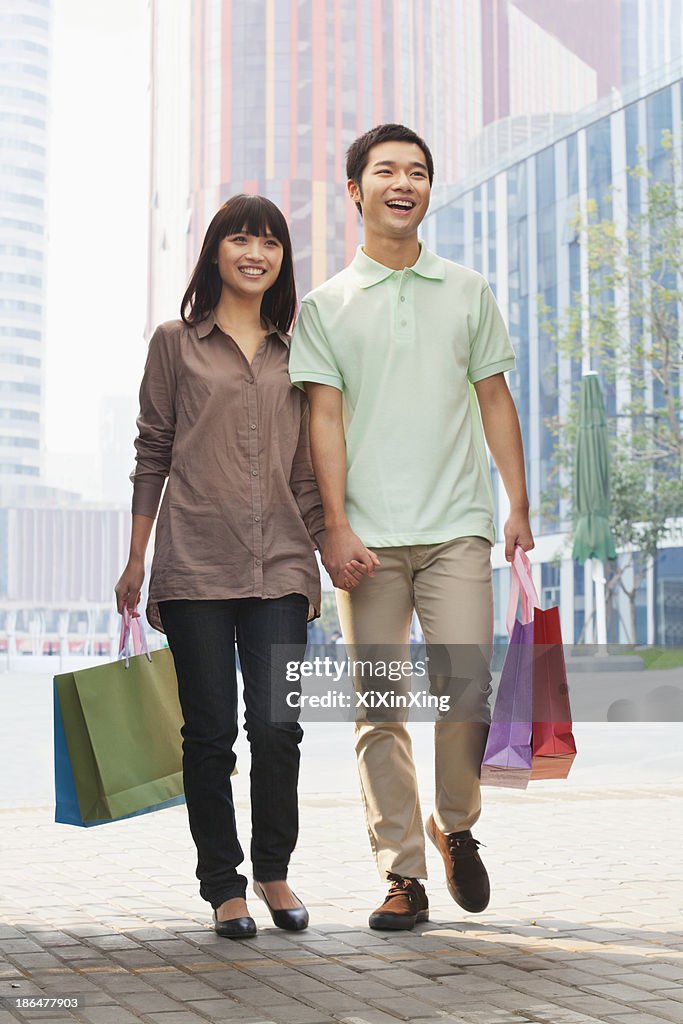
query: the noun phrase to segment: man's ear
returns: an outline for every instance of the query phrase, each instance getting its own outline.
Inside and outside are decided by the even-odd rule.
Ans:
[[[347,191],[351,199],[354,203],[358,203],[362,202],[362,195],[360,187],[356,182],[351,179],[347,179]]]

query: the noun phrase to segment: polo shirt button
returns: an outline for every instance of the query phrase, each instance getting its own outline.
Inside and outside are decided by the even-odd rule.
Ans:
[[[252,476],[258,476],[258,471],[255,469],[253,469],[252,472]]]
[[[254,423],[250,424],[250,430],[255,430],[257,425]]]
[[[405,302],[405,296],[401,294],[400,299],[401,302]]]
[[[256,558],[255,563],[258,566],[262,565],[261,564],[261,560],[257,559]]]
[[[256,522],[260,522],[260,516],[254,516],[254,521]]]
[[[254,381],[253,377],[247,377],[246,380],[246,382],[251,384],[255,382]]]

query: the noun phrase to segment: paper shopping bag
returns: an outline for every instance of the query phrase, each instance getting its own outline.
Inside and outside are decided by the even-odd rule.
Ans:
[[[572,720],[558,607],[543,610],[537,607],[534,611],[533,719],[532,730],[532,779],[562,779],[567,777],[576,756],[576,747],[572,729]]]
[[[56,820],[86,825],[115,820],[178,803],[183,800],[181,735],[182,717],[178,700],[177,684],[171,651],[166,649],[55,677],[55,740]]]
[[[84,821],[81,814],[65,735],[60,703],[55,682],[54,687],[54,753],[55,775],[55,822],[83,827],[91,827],[122,819],[106,817],[90,821]],[[132,817],[184,803],[184,795],[179,795],[160,804],[142,809],[124,817]],[[92,770],[97,771],[95,764]]]
[[[501,674],[480,774],[481,784],[512,788],[526,788],[531,775],[532,757],[532,704],[534,633],[533,611],[538,599],[530,574],[526,573],[522,562],[514,559],[511,568],[511,584],[506,623],[510,641]],[[522,620],[517,619],[517,608],[521,596]]]
[[[531,739],[533,636],[533,623],[524,625],[517,620],[514,625],[501,674],[480,774],[481,784],[525,789],[530,778],[532,758]]]
[[[533,581],[529,560],[520,547],[516,547],[511,569],[511,585],[506,624],[511,639],[502,671],[481,771],[481,782],[488,785],[525,788],[529,780],[566,778],[576,755],[558,609],[542,610]],[[516,617],[520,595],[522,604],[521,623]]]

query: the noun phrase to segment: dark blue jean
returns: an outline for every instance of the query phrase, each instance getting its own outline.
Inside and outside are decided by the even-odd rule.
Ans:
[[[293,686],[285,682],[285,661],[289,658],[303,659],[307,640],[308,599],[296,593],[276,599],[182,600],[159,602],[160,614],[174,659],[183,714],[183,772],[190,827],[198,855],[197,873],[201,896],[215,908],[228,899],[245,895],[247,879],[236,870],[245,858],[237,836],[231,778],[236,759],[233,748],[238,732],[238,713],[235,638],[237,643],[244,684],[245,726],[251,750],[251,801],[252,823],[251,858],[255,880],[264,881],[286,879],[289,860],[298,836],[298,811],[297,790],[302,730],[297,721],[272,722],[272,702]],[[271,645],[289,645],[288,655]]]

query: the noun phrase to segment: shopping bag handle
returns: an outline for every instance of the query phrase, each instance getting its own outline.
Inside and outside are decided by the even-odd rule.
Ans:
[[[132,638],[134,656],[144,653],[149,661],[151,660],[145,633],[140,624],[139,616],[132,614],[124,604],[118,654],[119,659],[124,659],[126,669],[128,669],[130,653],[130,639]]]
[[[509,636],[511,636],[515,622],[518,602],[521,594],[522,608],[522,624],[526,624],[532,621],[534,616],[534,608],[540,608],[540,601],[532,577],[531,565],[526,554],[520,546],[516,544],[511,565],[511,581],[506,623]]]

